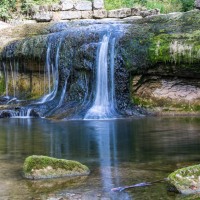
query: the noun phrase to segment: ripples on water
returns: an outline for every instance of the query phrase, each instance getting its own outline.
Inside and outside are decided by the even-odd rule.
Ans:
[[[124,185],[129,185],[145,181],[152,181],[162,179],[175,169],[193,164],[199,163],[200,157],[200,118],[196,117],[192,118],[187,117],[173,118],[146,118],[118,120],[66,121],[50,121],[43,119],[0,119],[0,126],[0,199],[50,199],[54,197],[58,199],[62,197],[70,199],[101,199],[105,198],[112,199],[177,199],[182,199],[186,198],[180,195],[167,192],[167,185],[162,183],[151,187],[134,189],[128,190],[119,194],[110,192],[111,188]],[[33,154],[46,155],[60,158],[77,160],[89,166],[91,173],[88,177],[34,181],[24,180],[20,175],[23,162],[25,157]]]

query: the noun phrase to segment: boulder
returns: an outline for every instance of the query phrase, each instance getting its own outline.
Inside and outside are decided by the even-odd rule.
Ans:
[[[61,3],[61,10],[63,11],[70,10],[74,8],[74,2],[70,0],[62,0]]]
[[[172,173],[168,176],[168,181],[174,186],[175,186],[178,191],[183,194],[190,194],[199,193],[200,191],[200,165],[193,165],[195,166],[191,166],[184,168],[178,169],[178,170]]]
[[[93,0],[93,8],[94,10],[99,9],[104,9],[104,0]]]
[[[112,10],[108,11],[108,17],[111,18],[125,18],[131,16],[131,9],[129,8],[121,8],[123,9]]]
[[[59,159],[54,158],[46,156],[37,155],[33,155],[26,158],[23,167],[23,174],[25,178],[30,179],[39,179],[54,178],[72,176],[81,176],[88,175],[90,171],[88,167],[84,165],[79,162],[71,160]]]
[[[198,9],[200,9],[200,0],[195,0],[195,7]]]
[[[84,19],[89,19],[93,18],[93,12],[91,11],[81,11],[81,18]]]
[[[60,19],[62,20],[66,20],[71,19],[69,20],[74,19],[81,19],[81,11],[61,11],[60,14]]]
[[[92,2],[88,1],[79,1],[75,4],[75,8],[76,10],[85,11],[91,11],[92,9]]]
[[[107,12],[106,10],[102,9],[100,10],[94,10],[93,13],[93,17],[97,19],[107,18],[108,13]]]
[[[53,17],[53,13],[52,12],[48,12],[42,11],[44,12],[39,12],[34,15],[33,18],[34,19],[38,22],[50,22],[51,21]]]

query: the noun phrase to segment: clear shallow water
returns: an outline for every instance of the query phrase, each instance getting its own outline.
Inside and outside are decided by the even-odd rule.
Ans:
[[[110,188],[126,185],[130,185],[141,182],[158,180],[164,178],[175,169],[193,164],[200,163],[200,118],[196,117],[166,118],[152,118],[99,121],[50,121],[43,119],[0,119],[0,199],[62,199],[83,199],[87,200],[100,199],[140,199],[144,200],[149,199],[186,199],[187,197],[177,194],[167,192],[167,186],[164,182],[153,186],[144,188],[131,189],[121,193],[110,192]],[[91,170],[91,174],[87,177],[80,177],[38,181],[24,180],[21,176],[21,170],[25,157],[33,154],[42,155],[55,156],[53,157],[77,160],[87,165]]]

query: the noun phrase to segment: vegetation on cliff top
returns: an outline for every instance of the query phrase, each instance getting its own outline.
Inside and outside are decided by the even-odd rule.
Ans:
[[[194,8],[194,0],[154,0],[105,0],[105,4],[107,9],[113,9],[125,7],[143,6],[149,9],[153,9],[156,8],[160,9],[161,13],[177,12],[182,11],[186,11],[190,10]]]
[[[107,10],[115,9],[125,7],[132,7],[141,6],[149,8],[147,9],[159,8],[161,12],[161,13],[165,13],[182,11],[186,11],[190,10],[194,8],[194,1],[196,0],[161,0],[163,1],[157,0],[105,0],[105,6]],[[0,20],[6,21],[11,18],[15,16],[20,16],[18,15],[27,13],[30,8],[31,5],[43,5],[52,4],[60,1],[58,0],[1,0],[0,5]]]

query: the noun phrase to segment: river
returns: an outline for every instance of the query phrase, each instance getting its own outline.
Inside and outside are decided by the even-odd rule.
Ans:
[[[0,199],[4,200],[27,199],[83,199],[87,200],[104,199],[134,199],[138,200],[157,199],[169,200],[176,199],[185,199],[182,195],[169,192],[167,183],[159,183],[149,187],[130,189],[120,193],[111,192],[112,188],[125,185],[130,185],[146,181],[153,181],[163,179],[170,173],[178,168],[199,163],[200,157],[200,117],[145,117],[143,118],[108,120],[102,120],[54,121],[43,119],[28,118],[24,119],[17,118],[5,119],[0,119]],[[87,177],[64,178],[60,179],[34,181],[32,180],[24,180],[21,174],[24,160],[28,155],[46,155],[58,158],[71,159],[79,161],[88,166],[92,173]]]

